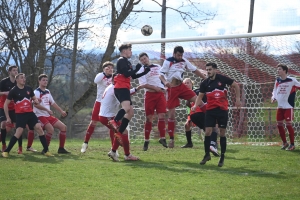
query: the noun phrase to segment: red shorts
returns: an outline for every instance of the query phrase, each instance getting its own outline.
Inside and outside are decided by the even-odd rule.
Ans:
[[[180,105],[180,101],[179,99],[189,100],[195,96],[196,96],[195,92],[190,89],[184,84],[180,84],[179,86],[173,87],[168,88],[168,94],[167,107],[170,109],[178,107]]]
[[[284,120],[289,121],[293,121],[294,117],[293,108],[284,109],[280,108],[277,109],[276,120],[278,121],[282,121]]]
[[[91,120],[95,121],[99,121],[99,115],[101,103],[97,101],[95,101],[94,106],[92,112]]]
[[[145,112],[146,116],[153,115],[155,110],[157,114],[162,113],[166,113],[166,100],[165,96],[163,92],[146,92],[144,102]]]
[[[42,128],[44,128],[46,124],[50,123],[52,126],[58,121],[58,119],[52,116],[47,117],[41,116],[39,117],[38,118],[38,119],[41,124]]]
[[[98,116],[98,120],[96,120],[101,122],[99,123],[101,123],[108,128],[111,129],[111,128],[108,124],[109,121],[113,119],[114,119],[114,117],[110,117]]]

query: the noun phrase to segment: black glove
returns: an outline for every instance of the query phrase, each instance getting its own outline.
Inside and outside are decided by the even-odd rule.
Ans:
[[[144,71],[147,73],[151,70],[150,67],[146,66],[145,65]]]
[[[139,71],[142,66],[139,62],[136,66],[135,71]]]

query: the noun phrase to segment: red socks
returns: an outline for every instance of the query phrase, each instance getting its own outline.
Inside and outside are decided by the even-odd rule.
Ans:
[[[27,147],[31,147],[33,143],[34,137],[34,131],[33,130],[29,130],[28,133],[27,139],[28,137]]]
[[[85,143],[88,143],[92,134],[93,134],[95,127],[94,125],[90,124],[88,127],[87,132],[86,130],[86,134],[84,140]]]
[[[144,128],[144,138],[145,140],[149,140],[150,139],[150,135],[152,128],[152,123],[150,122],[146,122]]]
[[[174,119],[170,119],[169,117],[168,122],[168,133],[170,137],[170,139],[174,139],[174,135],[175,125],[175,120]]]
[[[160,138],[165,138],[165,130],[166,132],[165,123],[165,119],[164,118],[158,119],[158,126],[157,124],[160,135]]]
[[[59,139],[60,141],[59,148],[64,148],[65,143],[66,139],[66,131],[61,131],[59,134]]]

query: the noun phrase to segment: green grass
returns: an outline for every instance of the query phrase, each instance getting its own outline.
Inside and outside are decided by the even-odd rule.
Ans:
[[[125,162],[122,158],[124,152],[120,149],[121,162],[112,162],[107,156],[110,146],[110,142],[96,139],[92,139],[89,144],[89,148],[85,154],[79,154],[82,140],[68,140],[66,147],[73,153],[69,155],[56,155],[58,140],[52,141],[50,146],[51,152],[55,153],[55,157],[45,157],[39,153],[25,152],[21,155],[16,154],[16,146],[11,152],[9,158],[0,158],[1,166],[1,177],[0,186],[1,190],[0,199],[125,199],[299,199],[300,191],[299,187],[300,183],[300,152],[297,148],[294,152],[282,151],[279,146],[261,146],[227,145],[225,164],[222,168],[217,167],[218,158],[214,157],[202,167],[199,163],[203,156],[203,143],[194,143],[195,148],[182,150],[179,146],[184,144],[177,141],[175,149],[166,149],[159,145],[157,141],[151,140],[150,149],[146,152],[142,151],[143,141],[136,141],[131,144],[133,154],[141,157],[141,161],[133,162]],[[33,146],[41,151],[41,146],[36,139]]]

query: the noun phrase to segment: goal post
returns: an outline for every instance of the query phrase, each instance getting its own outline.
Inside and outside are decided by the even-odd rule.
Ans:
[[[276,108],[277,104],[271,104],[270,101],[277,73],[276,65],[280,63],[286,64],[289,68],[289,75],[299,77],[300,75],[300,30],[289,31],[262,33],[256,33],[238,34],[215,36],[203,36],[184,38],[167,38],[151,40],[135,40],[122,42],[132,44],[133,55],[130,61],[134,64],[139,63],[138,54],[145,51],[149,56],[151,63],[160,64],[161,60],[160,47],[160,43],[165,43],[166,49],[165,51],[166,57],[172,56],[173,48],[178,45],[183,46],[185,51],[184,56],[187,59],[201,70],[205,70],[205,64],[212,61],[218,65],[218,72],[233,79],[238,82],[241,92],[242,109],[239,110],[235,108],[235,95],[234,90],[229,89],[228,97],[230,106],[229,111],[229,118],[227,130],[228,142],[241,142],[259,144],[263,145],[277,143],[281,141],[277,131],[276,118]],[[144,93],[141,91],[132,96],[134,106],[135,114],[130,123],[131,135],[131,139],[142,140],[145,136],[143,131],[145,119],[144,106]],[[187,117],[185,103],[182,101],[181,105],[176,110],[176,127],[175,132],[177,140],[185,140],[184,124]],[[297,146],[299,144],[300,118],[299,106],[300,99],[296,103],[294,114],[295,142]],[[199,87],[200,79],[190,72],[184,73],[184,78],[190,77],[194,82],[194,88]],[[195,133],[192,140],[202,141],[203,137],[198,129],[194,128],[192,132]],[[158,137],[158,132],[155,120],[154,122],[151,135],[152,139]],[[139,81],[133,80],[133,86],[137,85]]]

